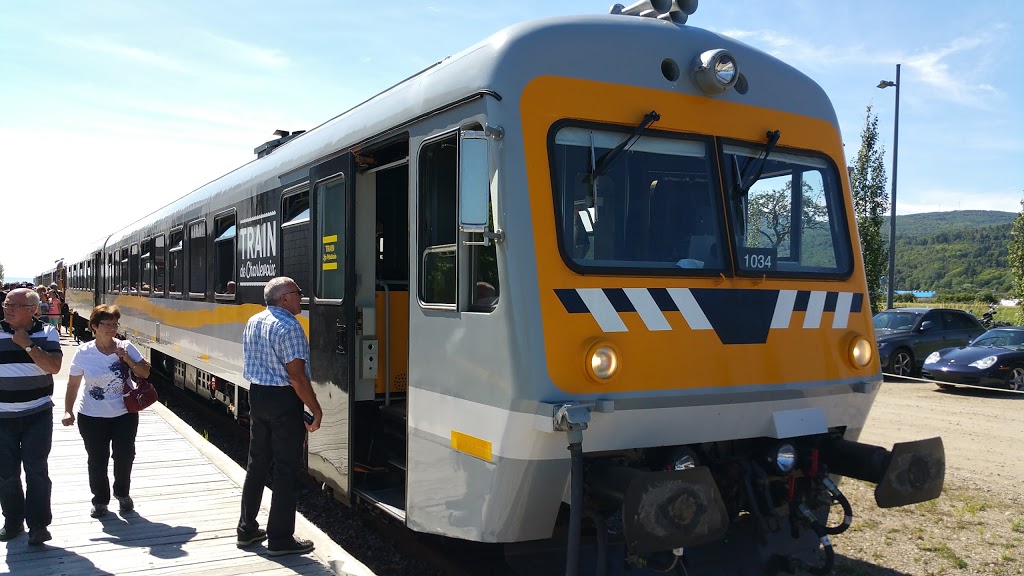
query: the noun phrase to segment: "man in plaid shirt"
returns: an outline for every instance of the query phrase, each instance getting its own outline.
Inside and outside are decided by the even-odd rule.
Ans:
[[[273,556],[310,552],[314,546],[310,540],[294,538],[296,499],[295,487],[296,475],[302,463],[302,450],[305,432],[314,432],[320,428],[322,411],[310,383],[309,344],[301,325],[295,317],[301,313],[302,291],[291,278],[279,277],[269,281],[263,292],[268,309],[250,317],[243,333],[243,376],[250,384],[249,396],[250,412],[250,444],[247,471],[241,498],[241,515],[237,530],[237,546],[242,548],[268,539],[268,553]],[[257,515],[272,462],[274,466],[273,496],[266,531],[258,527]],[[313,413],[312,423],[303,422],[303,404]]]

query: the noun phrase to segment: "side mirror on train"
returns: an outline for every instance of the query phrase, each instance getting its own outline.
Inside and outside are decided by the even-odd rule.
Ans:
[[[459,204],[460,230],[469,233],[483,233],[487,231],[488,225],[490,190],[489,182],[488,141],[485,131],[462,131],[460,135],[459,152]]]

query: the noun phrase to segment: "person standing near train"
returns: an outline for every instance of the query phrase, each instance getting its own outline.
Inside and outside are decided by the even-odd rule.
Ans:
[[[40,545],[52,538],[48,528],[52,520],[51,503],[52,484],[48,472],[48,458],[51,448],[53,428],[52,413],[53,375],[61,370],[62,356],[59,334],[33,316],[39,307],[39,294],[27,287],[10,290],[2,305],[6,316],[0,323],[0,504],[5,522],[0,532],[0,541],[10,541],[24,531],[23,522],[28,522],[30,545]],[[21,482],[21,468],[25,472],[25,488]]]
[[[74,409],[80,387],[85,381],[85,392],[78,404],[78,426],[88,456],[87,461],[88,476],[92,499],[91,517],[100,518],[106,515],[111,497],[111,487],[108,475],[108,465],[112,455],[114,476],[113,495],[118,502],[120,512],[134,511],[134,502],[130,495],[131,474],[136,453],[136,441],[140,414],[128,412],[122,396],[131,388],[130,382],[131,373],[144,379],[150,376],[151,367],[131,341],[116,339],[121,314],[118,306],[104,304],[95,307],[90,315],[89,324],[95,339],[79,346],[71,364],[65,399],[65,412],[62,422],[64,426],[72,426],[76,420]]]
[[[250,443],[247,470],[242,492],[240,521],[237,527],[237,547],[242,548],[267,540],[268,553],[273,556],[305,553],[314,549],[314,542],[294,537],[296,502],[295,484],[302,462],[304,431],[315,432],[321,425],[322,410],[310,383],[310,348],[302,327],[296,318],[301,312],[302,291],[290,277],[278,277],[269,281],[263,290],[267,309],[249,318],[243,333],[243,377],[249,382],[250,426]],[[266,530],[260,528],[256,518],[272,462],[274,466],[273,494]],[[303,422],[303,405],[307,406],[313,414],[312,422]]]

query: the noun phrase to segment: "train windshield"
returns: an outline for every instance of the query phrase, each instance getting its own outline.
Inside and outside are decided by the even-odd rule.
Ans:
[[[711,139],[670,138],[646,134],[617,155],[614,162],[603,163],[599,160],[630,136],[626,133],[569,126],[560,129],[555,133],[552,152],[555,200],[561,250],[576,268],[613,269],[619,272],[683,272],[716,275],[724,269],[720,196],[713,166],[714,155]]]
[[[852,271],[851,249],[841,185],[835,167],[824,158],[774,149],[766,156],[766,148],[724,144],[722,148],[723,181],[726,186],[733,246],[737,259],[736,267],[739,274],[815,277],[844,277]],[[761,167],[760,176],[747,183],[744,179],[757,174],[756,167]]]

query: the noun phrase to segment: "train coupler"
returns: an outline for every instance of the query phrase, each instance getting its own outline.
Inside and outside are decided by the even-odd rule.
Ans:
[[[834,440],[822,449],[822,457],[832,473],[876,483],[875,496],[876,504],[881,508],[890,508],[923,502],[937,498],[941,493],[944,482],[945,461],[944,448],[940,437],[915,441],[896,443],[891,452],[883,448],[840,439]]]

